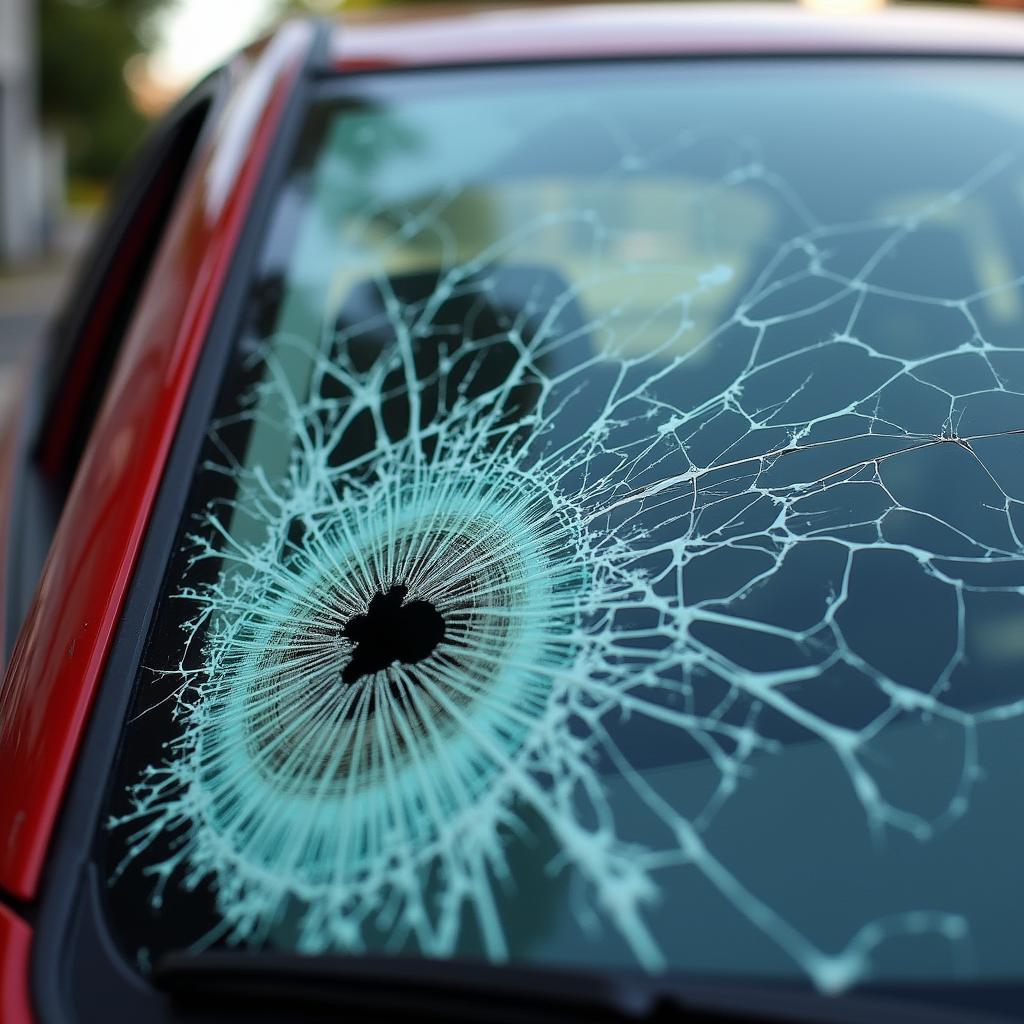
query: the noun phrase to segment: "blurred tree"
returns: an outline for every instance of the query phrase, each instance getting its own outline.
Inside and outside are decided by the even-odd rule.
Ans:
[[[66,140],[69,170],[75,176],[103,179],[110,177],[144,130],[145,119],[132,104],[124,73],[125,64],[133,55],[152,47],[152,16],[172,0],[38,0],[40,101],[43,120],[63,133]]]

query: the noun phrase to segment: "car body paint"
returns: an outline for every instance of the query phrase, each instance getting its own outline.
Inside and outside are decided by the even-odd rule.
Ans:
[[[6,1024],[29,1024],[32,1020],[28,987],[29,967],[32,933],[28,925],[7,908],[0,904],[0,1019]]]
[[[30,900],[36,894],[45,854],[121,609],[177,424],[226,274],[285,101],[311,45],[312,27],[296,22],[280,31],[265,48],[236,59],[235,71],[241,78],[181,195],[140,301],[64,509],[32,604],[18,638],[0,693],[0,778],[5,779],[0,795],[0,887],[19,899]],[[247,119],[248,131],[238,132],[233,119],[256,105],[261,116]],[[218,193],[211,202],[210,166],[219,166]]]

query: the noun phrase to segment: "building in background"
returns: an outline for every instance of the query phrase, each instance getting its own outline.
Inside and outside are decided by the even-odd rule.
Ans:
[[[0,265],[19,264],[39,256],[46,247],[49,233],[47,209],[60,193],[60,159],[58,142],[45,140],[39,123],[36,96],[36,55],[34,13],[34,0],[0,0]]]

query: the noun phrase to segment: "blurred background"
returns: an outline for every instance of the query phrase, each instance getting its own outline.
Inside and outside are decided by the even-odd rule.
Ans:
[[[436,0],[283,0],[0,0],[0,392],[4,390],[5,370],[31,340],[57,300],[75,253],[79,250],[116,171],[137,144],[146,127],[196,81],[235,50],[292,13],[351,13],[359,17],[373,16],[375,9],[436,5]],[[845,9],[880,6],[886,0],[800,0],[809,6]],[[994,6],[1024,6],[1024,0],[984,0]]]

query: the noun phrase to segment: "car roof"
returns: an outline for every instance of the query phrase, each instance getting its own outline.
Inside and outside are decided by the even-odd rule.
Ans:
[[[600,57],[825,54],[1024,56],[1024,16],[1010,12],[885,7],[856,13],[817,10],[795,4],[712,3],[585,4],[561,6],[429,6],[365,18],[346,13],[330,33],[329,62],[338,70],[596,58]]]

